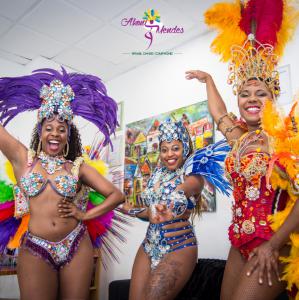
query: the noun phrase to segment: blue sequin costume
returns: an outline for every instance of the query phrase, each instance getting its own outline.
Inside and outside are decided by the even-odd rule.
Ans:
[[[146,236],[142,244],[144,250],[149,256],[151,260],[151,268],[155,269],[165,254],[188,247],[197,246],[196,238],[192,226],[187,219],[178,218],[170,221],[156,224],[150,223],[147,230]],[[170,171],[165,167],[157,168],[153,173],[148,182],[147,187],[143,193],[143,200],[146,206],[151,210],[154,215],[155,211],[155,206],[158,204],[164,204],[168,205],[172,194],[179,185],[183,183],[184,179],[183,169],[181,168],[174,171]],[[187,209],[191,209],[195,207],[195,201],[192,197],[187,200]],[[175,223],[182,223],[177,228],[167,228],[167,226]]]
[[[165,254],[185,248],[197,246],[196,238],[192,226],[187,220],[176,216],[183,216],[185,209],[192,209],[197,205],[194,197],[185,198],[183,191],[177,190],[177,187],[184,182],[184,176],[199,175],[203,177],[212,184],[221,192],[227,195],[230,188],[229,184],[225,179],[223,175],[223,168],[218,164],[224,161],[226,155],[230,148],[225,141],[220,141],[214,144],[198,150],[193,154],[187,158],[183,166],[176,170],[172,171],[164,167],[157,168],[153,173],[148,181],[147,186],[142,196],[145,205],[150,209],[152,214],[155,214],[157,204],[164,204],[168,207],[172,207],[175,211],[175,216],[174,220],[158,224],[150,223],[147,230],[146,236],[142,244],[145,252],[150,257],[152,270],[156,268]],[[159,126],[160,133],[159,140],[170,142],[173,140],[180,140],[183,144],[183,157],[186,158],[190,150],[186,130],[180,122],[174,123],[167,121]],[[174,228],[168,228],[177,223]]]

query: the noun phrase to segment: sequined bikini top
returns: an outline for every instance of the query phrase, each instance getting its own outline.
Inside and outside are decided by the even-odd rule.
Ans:
[[[20,188],[25,192],[26,196],[31,197],[37,196],[39,194],[45,189],[48,183],[50,184],[54,191],[63,197],[73,198],[76,194],[78,185],[78,175],[80,166],[83,161],[81,157],[76,159],[71,170],[70,174],[56,176],[53,181],[49,179],[45,179],[43,175],[37,172],[31,172],[39,159],[35,158],[30,170],[24,175],[20,179]],[[65,165],[66,161],[63,163],[65,167]],[[67,169],[64,167],[65,171]]]
[[[66,175],[58,175],[53,181],[46,179],[38,172],[32,172],[34,166],[40,158],[42,165],[43,163],[43,158],[41,155],[39,158],[35,157],[35,152],[28,150],[28,163],[27,163],[29,170],[20,178],[20,186],[16,185],[13,187],[14,191],[15,207],[14,217],[18,219],[29,213],[29,198],[37,195],[43,191],[48,183],[49,183],[55,192],[64,197],[70,197],[75,205],[82,211],[86,211],[89,189],[82,185],[80,190],[77,194],[78,184],[78,179],[79,169],[83,161],[83,157],[78,157],[74,162],[70,162],[73,166],[70,173]],[[64,166],[65,167],[66,160],[62,159],[56,164],[51,165],[51,161],[47,160],[50,162],[47,167],[47,173],[53,174]]]

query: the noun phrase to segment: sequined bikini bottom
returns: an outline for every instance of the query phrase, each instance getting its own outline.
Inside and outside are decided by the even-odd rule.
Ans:
[[[142,244],[144,251],[149,255],[151,262],[151,269],[155,269],[162,259],[165,254],[175,251],[188,247],[197,246],[196,238],[194,234],[192,225],[188,225],[182,226],[176,228],[172,228],[164,229],[165,226],[176,223],[186,223],[187,220],[183,219],[178,219],[166,222],[157,224],[150,223],[147,230],[146,237]],[[165,237],[165,234],[170,233],[178,232],[180,231],[186,231],[182,234],[180,234],[173,236],[169,236]],[[185,242],[190,239],[190,242]]]
[[[80,222],[65,238],[60,241],[56,242],[52,242],[41,238],[32,234],[28,230],[25,234],[22,241],[21,247],[29,250],[32,254],[41,258],[52,266],[55,270],[59,271],[60,268],[71,261],[78,247],[83,236],[86,231],[86,226]]]

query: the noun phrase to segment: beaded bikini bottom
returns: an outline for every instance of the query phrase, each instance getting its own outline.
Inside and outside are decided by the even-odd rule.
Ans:
[[[198,245],[197,244],[192,225],[187,225],[175,228],[164,229],[164,226],[171,224],[178,223],[184,223],[187,221],[184,219],[177,219],[170,221],[166,222],[157,224],[150,223],[147,230],[146,237],[142,244],[144,250],[149,256],[151,260],[151,269],[155,269],[163,258],[165,254],[185,248]],[[169,237],[165,237],[165,233],[170,233],[182,231],[187,231],[185,233]],[[187,240],[191,240],[191,241],[186,243]]]
[[[78,247],[83,236],[86,231],[86,226],[80,222],[73,231],[68,234],[65,238],[57,242],[53,242],[43,239],[32,234],[28,230],[24,235],[21,247],[29,250],[32,254],[41,258],[52,266],[55,270],[59,271],[60,268],[71,261]]]

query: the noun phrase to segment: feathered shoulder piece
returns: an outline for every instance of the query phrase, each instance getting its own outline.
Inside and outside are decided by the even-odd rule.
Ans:
[[[271,146],[273,150],[273,155],[269,165],[267,179],[271,184],[273,188],[287,191],[287,202],[284,209],[276,212],[269,217],[272,229],[276,232],[285,221],[291,212],[295,203],[298,201],[299,189],[299,136],[298,127],[299,121],[298,106],[298,102],[295,102],[289,114],[285,116],[277,110],[276,106],[273,102],[269,101],[265,103],[262,119],[262,126],[271,138]],[[287,289],[293,292],[292,299],[299,300],[299,270],[298,266],[299,248],[299,234],[295,232],[290,235],[290,242],[291,248],[289,256],[280,258],[285,265],[282,280],[287,281]]]
[[[224,172],[221,164],[224,160],[230,148],[226,141],[222,140],[201,149],[196,150],[185,162],[183,167],[185,175],[198,175],[202,176],[209,182],[214,185],[217,190],[228,196],[231,189],[230,184],[226,180],[224,176]]]
[[[292,180],[295,184],[299,168],[299,134],[298,129],[299,123],[298,104],[297,100],[293,105],[292,108],[287,116],[282,113],[273,102],[269,100],[265,103],[262,116],[262,126],[270,138],[270,147],[273,153],[268,172],[268,181],[275,164],[280,166],[279,168],[285,171],[290,180]]]

